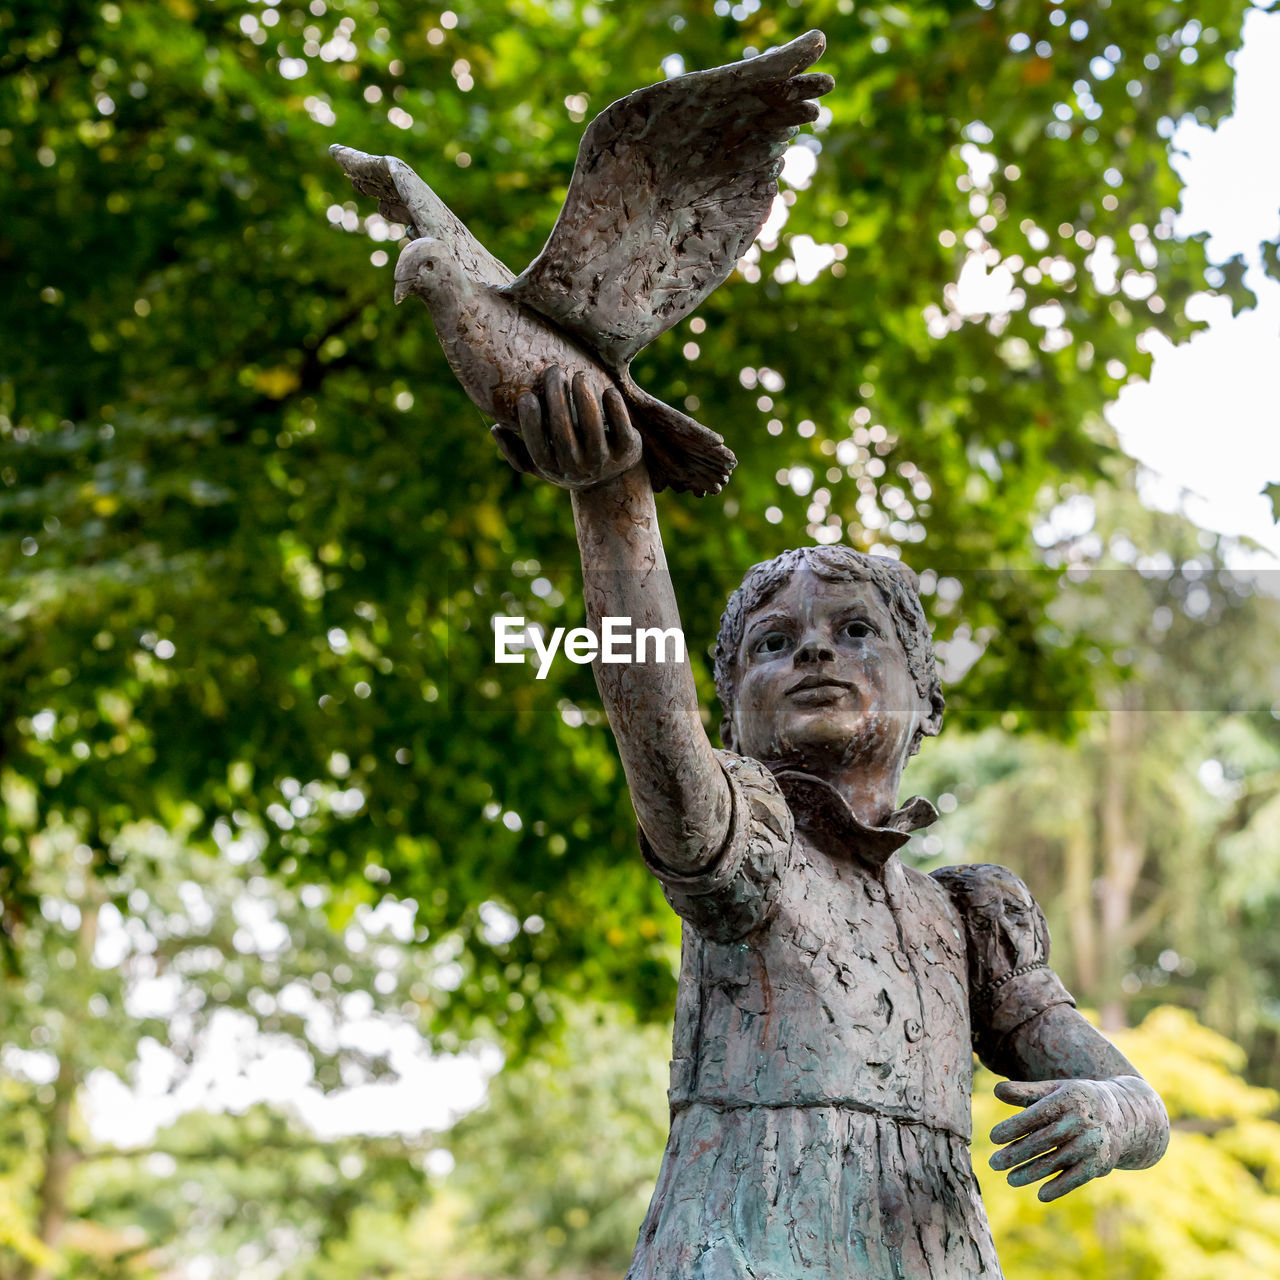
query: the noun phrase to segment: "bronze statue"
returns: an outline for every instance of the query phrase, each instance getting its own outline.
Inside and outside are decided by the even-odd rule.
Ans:
[[[595,664],[595,677],[629,781],[643,857],[685,925],[670,1081],[671,1131],[654,1196],[637,1245],[629,1280],[964,1280],[1001,1274],[969,1158],[972,1052],[1007,1079],[996,1094],[1024,1109],[992,1133],[1005,1146],[992,1160],[1018,1186],[1046,1179],[1039,1196],[1049,1201],[1115,1169],[1152,1165],[1168,1143],[1164,1105],[1125,1058],[1081,1016],[1048,961],[1045,919],[1019,877],[999,866],[965,866],[922,875],[896,856],[912,832],[937,816],[921,797],[898,806],[898,784],[908,757],[941,728],[943,700],[914,574],[898,562],[828,545],[789,551],[750,570],[726,607],[715,655],[724,751],[713,748],[703,727],[688,663]],[[504,372],[514,409],[499,438],[511,464],[571,491],[590,626],[609,616],[664,630],[681,625],[658,526],[653,468],[670,484],[680,459],[630,418],[637,404],[611,363],[612,383],[592,367],[531,364]]]
[[[1116,1168],[1146,1168],[1164,1152],[1169,1128],[1162,1102],[1125,1058],[1083,1018],[1048,963],[1049,939],[1043,916],[1019,877],[999,866],[952,867],[927,876],[903,865],[895,852],[936,814],[920,797],[898,807],[898,782],[907,759],[941,724],[943,701],[914,575],[900,563],[829,545],[790,551],[751,570],[727,605],[716,650],[716,682],[725,713],[720,752],[707,741],[688,665],[596,665],[595,674],[631,787],[643,855],[685,925],[671,1073],[672,1132],[630,1273],[632,1280],[865,1277],[869,1280],[964,1280],[1001,1274],[969,1160],[972,1051],[1008,1080],[996,1094],[1025,1109],[992,1133],[1006,1147],[992,1159],[1019,1186],[1053,1176],[1039,1194],[1049,1201]],[[524,441],[542,477],[572,491],[590,625],[604,616],[630,616],[636,626],[679,627],[648,475],[620,399],[599,404],[587,382],[551,369],[543,399],[527,392],[518,403]]]

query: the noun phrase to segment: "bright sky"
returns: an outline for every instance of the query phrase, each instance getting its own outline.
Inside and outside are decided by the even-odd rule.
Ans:
[[[1219,264],[1240,253],[1251,266],[1245,280],[1258,296],[1258,306],[1232,319],[1228,301],[1203,299],[1198,313],[1210,327],[1177,348],[1165,341],[1153,346],[1154,364],[1149,382],[1127,386],[1108,413],[1126,452],[1148,466],[1159,479],[1143,486],[1144,499],[1163,507],[1172,506],[1180,489],[1188,492],[1187,515],[1212,530],[1254,538],[1280,557],[1280,532],[1260,491],[1265,483],[1280,481],[1280,283],[1263,274],[1259,245],[1280,230],[1280,154],[1274,133],[1280,112],[1280,12],[1247,14],[1244,45],[1237,59],[1235,112],[1215,130],[1184,123],[1174,135],[1174,145],[1187,154],[1177,164],[1186,185],[1177,231],[1183,235],[1209,230],[1208,256]]]
[[[1251,265],[1247,280],[1258,296],[1257,308],[1232,319],[1229,304],[1203,297],[1198,304],[1210,327],[1184,345],[1158,344],[1151,381],[1126,388],[1108,413],[1126,451],[1152,470],[1143,494],[1156,505],[1173,506],[1187,492],[1186,514],[1210,529],[1254,538],[1280,556],[1280,536],[1260,491],[1264,483],[1280,481],[1280,284],[1264,277],[1258,245],[1280,227],[1280,168],[1274,130],[1280,114],[1280,15],[1253,11],[1246,19],[1244,46],[1237,60],[1235,113],[1213,131],[1192,124],[1179,127],[1173,142],[1187,154],[1178,164],[1186,184],[1178,232],[1210,231],[1209,257],[1220,263],[1241,252]],[[184,1085],[170,1092],[175,1065],[158,1045],[142,1054],[134,1087],[128,1089],[106,1071],[90,1081],[86,1110],[95,1138],[128,1146],[148,1142],[157,1128],[195,1106],[237,1110],[259,1100],[292,1105],[320,1134],[439,1130],[482,1100],[487,1079],[500,1064],[500,1056],[433,1058],[415,1033],[364,1018],[338,1029],[342,1038],[372,1049],[389,1048],[400,1079],[322,1097],[310,1080],[309,1065],[302,1052],[265,1047],[234,1014],[217,1021],[206,1052]]]
[[[96,1141],[126,1147],[150,1144],[157,1132],[191,1110],[242,1111],[260,1101],[292,1109],[322,1138],[355,1133],[381,1134],[439,1132],[483,1101],[488,1080],[502,1065],[502,1054],[493,1046],[457,1055],[433,1055],[414,1028],[401,1019],[374,1014],[372,998],[361,992],[348,997],[340,1020],[334,1021],[319,1003],[302,995],[280,1005],[305,1018],[312,1042],[329,1051],[341,1046],[387,1056],[393,1075],[386,1081],[322,1093],[314,1082],[311,1059],[303,1049],[260,1034],[248,1014],[223,1008],[214,1014],[192,1066],[186,1068],[170,1051],[150,1039],[141,1042],[131,1087],[105,1069],[90,1075],[85,1103],[86,1119]],[[131,1017],[172,1017],[178,1006],[177,978],[167,974],[131,982],[124,1012]],[[413,936],[413,912],[407,905],[387,900],[372,911],[360,907],[356,918],[368,939],[386,935],[406,944]],[[101,915],[93,962],[100,968],[116,967],[130,950],[120,914],[107,909]],[[252,934],[255,948],[268,951],[279,942],[268,931],[280,927],[271,915],[238,910],[254,904],[248,896],[237,904],[237,920]],[[4,1061],[36,1079],[52,1079],[57,1065],[49,1054],[9,1052]],[[452,1163],[446,1151],[436,1151],[428,1157],[428,1168],[445,1173]]]

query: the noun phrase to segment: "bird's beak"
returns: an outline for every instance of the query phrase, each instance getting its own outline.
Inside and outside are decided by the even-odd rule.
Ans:
[[[395,304],[398,305],[404,301],[411,291],[411,279],[396,279],[393,299]]]

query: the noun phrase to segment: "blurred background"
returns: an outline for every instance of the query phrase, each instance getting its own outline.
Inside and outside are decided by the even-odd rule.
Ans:
[[[1157,1169],[1107,1179],[1049,1207],[985,1174],[988,1208],[1010,1280],[1271,1280],[1280,1262],[1280,644],[1275,507],[1280,498],[1279,13],[1237,0],[935,0],[702,3],[537,0],[43,0],[0,5],[0,1279],[486,1280],[623,1274],[666,1137],[665,1082],[679,928],[635,856],[633,817],[588,670],[560,662],[545,681],[492,661],[492,616],[578,625],[577,557],[565,495],[512,474],[447,368],[423,310],[390,302],[397,237],[327,157],[331,142],[402,156],[515,271],[536,254],[558,213],[586,121],[641,83],[729,61],[821,26],[837,87],[790,151],[773,215],[729,282],[639,359],[639,382],[724,432],[742,463],[720,499],[661,498],[662,518],[709,727],[719,722],[707,659],[724,599],[749,565],[797,543],[837,541],[903,558],[921,573],[947,687],[948,723],[907,777],[943,814],[906,852],[916,866],[984,860],[1014,867],[1047,910],[1067,985],[1165,1095],[1176,1131]],[[975,1086],[975,1164],[1001,1108],[983,1074]]]

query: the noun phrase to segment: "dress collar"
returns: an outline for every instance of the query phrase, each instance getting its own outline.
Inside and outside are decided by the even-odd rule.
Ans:
[[[890,814],[883,825],[871,826],[862,821],[835,787],[824,779],[794,768],[780,767],[773,773],[799,826],[834,847],[848,850],[873,867],[881,868],[894,853],[909,841],[911,832],[931,824],[938,819],[937,809],[924,797],[916,796]]]

